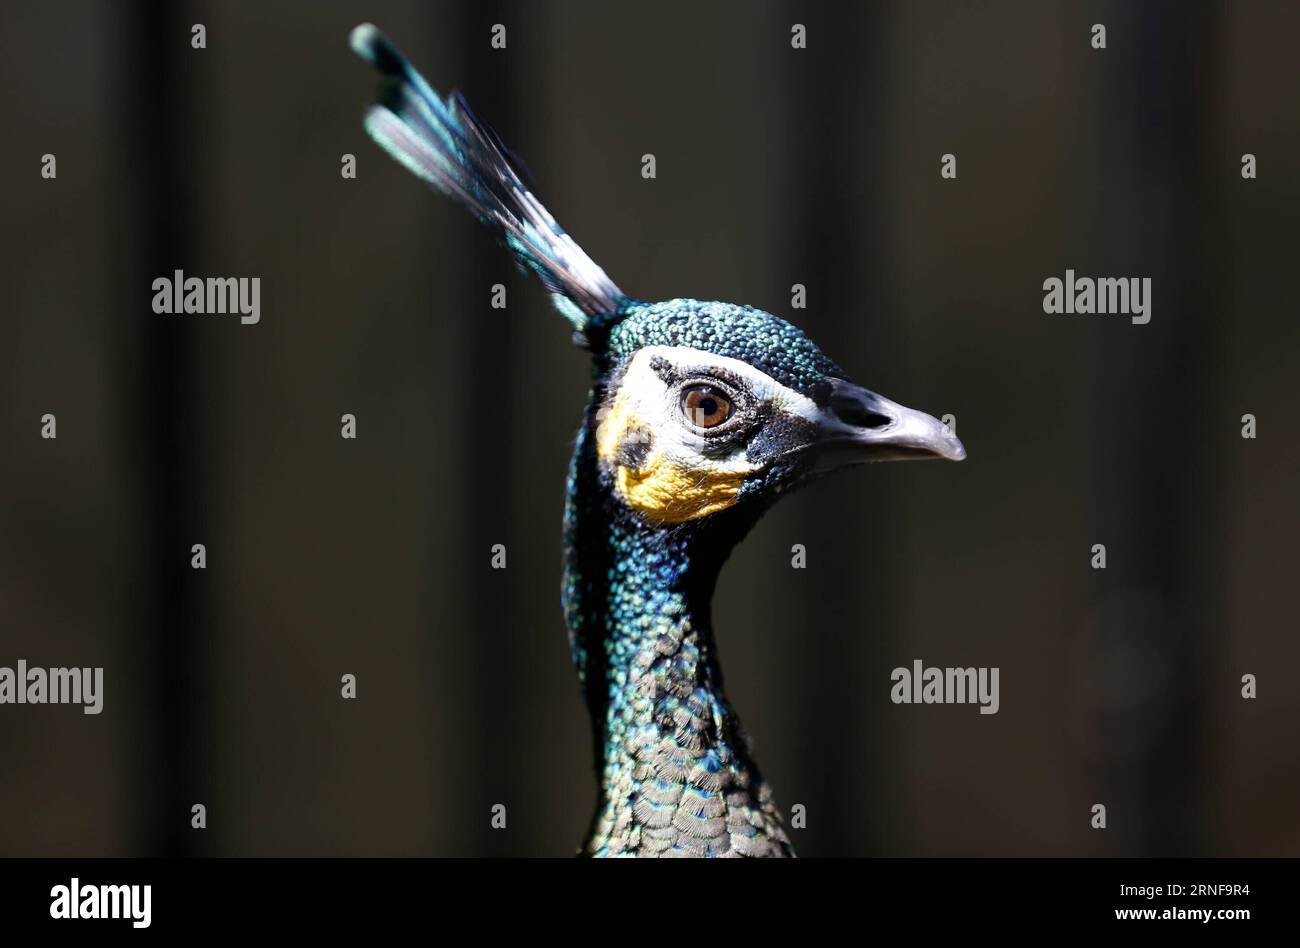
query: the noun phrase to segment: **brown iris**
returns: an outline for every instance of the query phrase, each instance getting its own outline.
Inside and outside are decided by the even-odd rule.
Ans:
[[[719,426],[729,418],[732,412],[732,404],[728,398],[712,386],[700,384],[688,387],[682,392],[681,409],[691,423],[697,427],[707,429]]]

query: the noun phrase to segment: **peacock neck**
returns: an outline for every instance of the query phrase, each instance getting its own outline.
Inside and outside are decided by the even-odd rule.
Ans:
[[[742,737],[739,722],[726,699],[710,621],[710,602],[722,562],[744,527],[700,529],[685,525],[657,529],[629,512],[606,494],[581,437],[571,474],[566,536],[566,606],[574,655],[592,717],[600,798],[585,851],[594,855],[785,855],[790,851],[776,808]]]

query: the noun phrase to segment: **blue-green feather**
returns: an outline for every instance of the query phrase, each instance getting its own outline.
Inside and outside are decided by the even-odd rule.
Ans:
[[[535,274],[552,294],[558,308],[581,332],[593,332],[617,320],[628,300],[601,268],[576,244],[521,181],[512,156],[494,132],[477,118],[458,92],[443,101],[391,41],[370,23],[356,27],[351,36],[352,48],[385,75],[378,102],[367,110],[364,125],[373,140],[406,168],[464,206],[497,235],[525,269]]]

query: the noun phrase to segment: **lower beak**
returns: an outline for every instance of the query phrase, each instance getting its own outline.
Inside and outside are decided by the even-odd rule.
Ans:
[[[817,468],[823,470],[852,464],[880,461],[937,458],[960,462],[967,456],[964,446],[948,426],[928,414],[908,408],[875,393],[843,380],[833,379],[832,393],[821,420],[821,433],[817,443]]]

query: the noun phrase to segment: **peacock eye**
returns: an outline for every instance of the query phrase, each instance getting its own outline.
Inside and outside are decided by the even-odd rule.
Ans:
[[[726,422],[733,412],[732,401],[715,387],[703,384],[690,385],[683,390],[681,398],[681,410],[689,422],[699,428],[706,429],[714,428]]]

